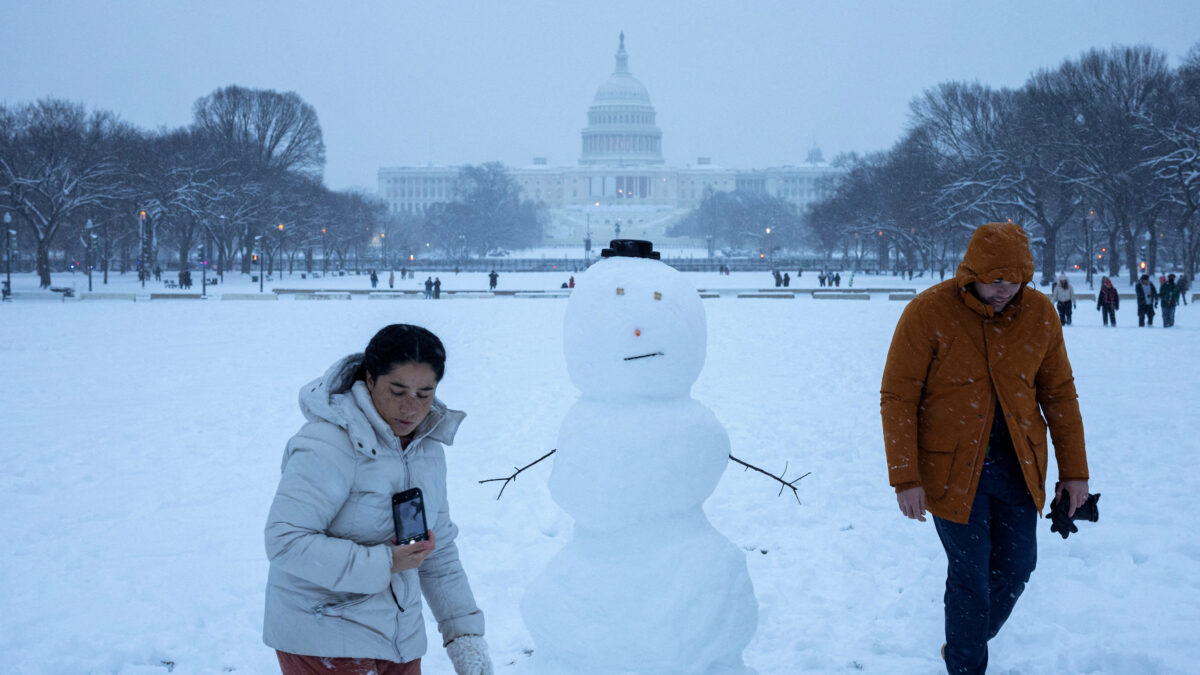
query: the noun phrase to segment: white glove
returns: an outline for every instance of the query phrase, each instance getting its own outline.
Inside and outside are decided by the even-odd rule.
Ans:
[[[456,675],[493,675],[493,667],[488,652],[487,642],[481,635],[463,635],[450,642],[446,647],[448,656],[454,667]]]

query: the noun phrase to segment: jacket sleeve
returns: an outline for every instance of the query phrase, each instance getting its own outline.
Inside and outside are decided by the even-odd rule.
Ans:
[[[1036,395],[1049,429],[1055,452],[1060,480],[1085,480],[1089,478],[1084,439],[1084,432],[1072,370],[1068,359],[1060,325],[1053,321],[1047,321],[1055,334],[1035,378]]]
[[[466,575],[461,563],[455,540],[459,530],[449,515],[448,498],[442,502],[434,519],[432,527],[436,541],[436,548],[425,560],[419,568],[419,576],[422,592],[437,623],[445,645],[463,635],[484,635],[484,615],[477,606]],[[445,486],[445,465],[443,460],[441,467],[441,480]]]
[[[281,478],[269,513],[265,531],[266,552],[271,563],[288,573],[334,592],[363,593],[378,593],[388,588],[391,574],[392,555],[389,545],[365,546],[350,540],[326,535],[328,527],[349,496],[353,475],[353,457],[346,456],[353,451],[302,433],[289,440]]]
[[[922,485],[918,465],[917,428],[918,410],[932,356],[932,347],[922,328],[919,301],[913,300],[905,309],[897,325],[885,364],[881,388],[881,412],[884,442],[888,465],[889,482],[898,492]]]

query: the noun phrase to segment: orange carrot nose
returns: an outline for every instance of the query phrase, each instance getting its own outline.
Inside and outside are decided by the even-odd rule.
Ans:
[[[639,338],[641,334],[641,330],[639,329],[635,329],[635,336],[639,336]]]

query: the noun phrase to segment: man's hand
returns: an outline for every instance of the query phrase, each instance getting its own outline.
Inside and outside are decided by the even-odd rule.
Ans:
[[[432,530],[427,530],[428,540],[411,543],[403,546],[396,546],[393,537],[392,556],[392,567],[390,571],[394,574],[406,570],[419,568],[427,556],[434,551],[436,542]]]
[[[923,487],[917,486],[897,493],[897,499],[900,510],[906,517],[924,522],[926,521],[925,494]]]
[[[1088,481],[1084,480],[1069,480],[1056,483],[1055,490],[1055,500],[1061,499],[1064,490],[1068,493],[1069,501],[1069,505],[1067,514],[1069,518],[1074,515],[1076,510],[1085,503],[1088,498]]]

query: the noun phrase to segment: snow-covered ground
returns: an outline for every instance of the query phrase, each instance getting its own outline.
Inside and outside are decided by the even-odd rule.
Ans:
[[[451,509],[462,531],[458,544],[487,624],[497,672],[519,675],[537,655],[517,609],[524,588],[570,535],[571,523],[548,496],[548,465],[529,469],[496,500],[496,488],[476,481],[506,474],[552,449],[562,417],[577,395],[566,374],[561,342],[564,299],[463,299],[329,302],[17,302],[0,307],[0,670],[16,673],[268,673],[276,670],[273,653],[260,642],[265,563],[261,529],[277,481],[283,444],[299,425],[296,390],[340,355],[360,349],[379,326],[399,321],[423,324],[442,336],[450,355],[439,397],[469,414],[449,455]],[[770,470],[813,473],[801,482],[801,506],[761,476],[731,465],[705,509],[714,525],[745,550],[760,609],[759,628],[744,657],[760,673],[939,673],[944,559],[933,527],[900,517],[886,475],[878,413],[880,375],[893,326],[904,304],[877,294],[869,301],[812,300],[804,294],[793,300],[707,299],[708,361],[692,393],[726,425],[735,455]],[[1200,309],[1180,306],[1175,329],[1137,329],[1133,302],[1122,305],[1117,329],[1103,329],[1093,303],[1081,302],[1067,336],[1087,431],[1094,492],[1102,492],[1101,519],[1064,541],[1039,522],[1039,566],[1005,630],[991,643],[993,673],[1187,673],[1200,663],[1200,537],[1192,524],[1200,472],[1196,411]],[[697,287],[766,288],[767,275],[689,275]],[[567,275],[501,275],[501,288],[557,288]],[[924,287],[929,281],[858,276],[854,286]],[[486,288],[485,276],[440,274],[446,288]],[[452,673],[442,650],[434,648],[425,658],[426,673]],[[32,275],[17,275],[17,291],[37,288]],[[128,274],[106,290],[134,290]],[[244,277],[220,290],[251,291]],[[806,271],[801,286],[817,285]]]

